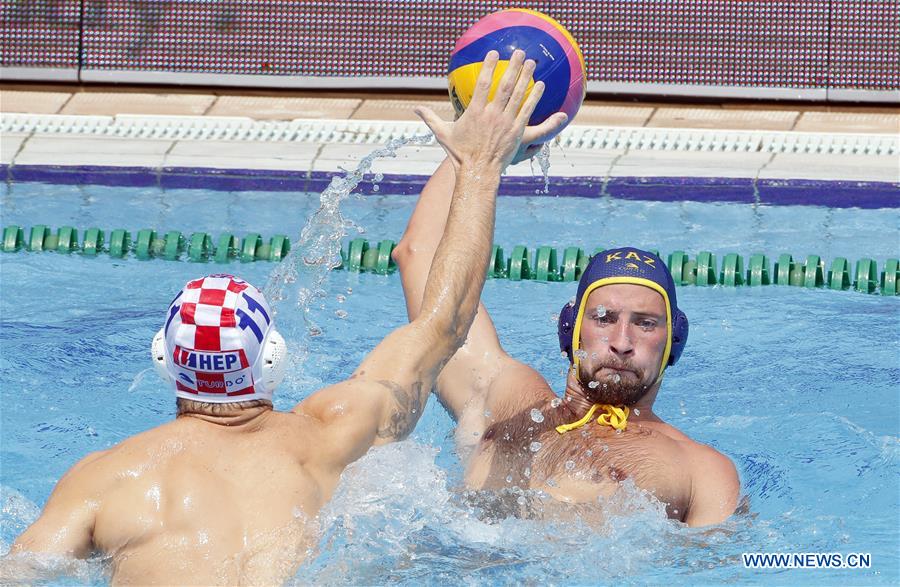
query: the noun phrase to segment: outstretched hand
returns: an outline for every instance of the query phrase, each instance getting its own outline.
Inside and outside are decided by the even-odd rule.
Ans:
[[[539,125],[527,126],[528,121],[544,91],[543,81],[535,83],[527,98],[523,101],[535,68],[534,60],[525,60],[524,51],[515,50],[499,83],[492,100],[488,100],[495,69],[500,55],[495,51],[489,52],[482,66],[471,102],[462,115],[454,123],[444,121],[428,108],[418,107],[415,112],[431,130],[457,170],[464,165],[477,169],[483,166],[496,165],[502,172],[510,163],[533,155],[536,150],[527,146],[542,142],[542,138],[551,135],[567,121],[566,115],[560,112],[553,115]]]

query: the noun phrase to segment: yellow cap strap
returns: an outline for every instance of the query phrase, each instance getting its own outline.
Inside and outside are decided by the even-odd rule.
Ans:
[[[594,413],[601,405],[599,404],[594,404],[583,418],[573,423],[560,425],[556,427],[557,432],[561,434],[571,430],[576,429],[586,424],[592,417]]]
[[[627,420],[631,410],[626,406],[615,406],[604,404],[594,404],[583,418],[573,423],[560,425],[556,427],[556,431],[561,434],[583,426],[588,423],[594,414],[599,409],[603,409],[605,412],[598,417],[597,422],[602,425],[607,425],[615,429],[624,431],[627,426]]]
[[[603,407],[606,411],[596,420],[599,424],[611,426],[613,428],[617,430],[625,430],[627,426],[627,419],[630,412],[629,408],[626,406],[619,407],[610,405],[604,405]]]

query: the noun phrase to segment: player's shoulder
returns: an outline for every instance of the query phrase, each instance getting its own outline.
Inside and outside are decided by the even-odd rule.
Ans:
[[[729,457],[713,447],[704,443],[689,439],[689,441],[683,445],[688,454],[693,476],[718,485],[739,488],[740,483],[738,473],[733,461]]]
[[[693,439],[673,426],[666,424],[663,434],[672,440],[674,444],[686,459],[691,463],[696,472],[707,475],[717,475],[727,477],[737,477],[735,466],[729,457],[707,444]]]

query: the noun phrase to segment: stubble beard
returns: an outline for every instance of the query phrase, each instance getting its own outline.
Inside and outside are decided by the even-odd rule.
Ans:
[[[648,393],[650,386],[644,383],[644,372],[629,365],[601,365],[608,368],[627,369],[633,371],[637,377],[635,381],[620,379],[616,382],[616,378],[604,375],[595,379],[594,374],[581,363],[578,370],[578,378],[587,399],[592,403],[633,406]],[[591,386],[592,382],[596,382],[595,387]]]

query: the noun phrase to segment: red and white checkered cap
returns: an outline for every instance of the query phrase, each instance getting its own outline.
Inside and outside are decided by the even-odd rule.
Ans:
[[[189,282],[170,304],[164,329],[166,353],[166,366],[176,385],[176,395],[181,398],[217,403],[237,402],[258,399],[271,399],[273,390],[265,388],[262,381],[263,351],[267,335],[273,329],[270,309],[261,291],[239,278],[225,274],[215,274]]]

